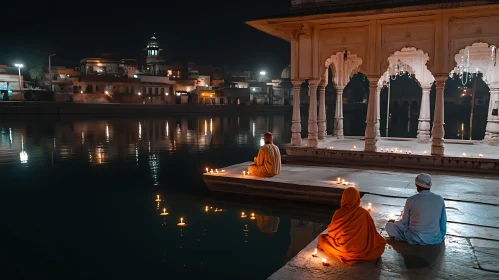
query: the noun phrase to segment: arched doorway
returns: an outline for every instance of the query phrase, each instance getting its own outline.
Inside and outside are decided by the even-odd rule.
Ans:
[[[446,109],[444,110],[445,116],[445,134],[446,138],[454,138],[474,140],[482,139],[492,145],[499,145],[499,117],[497,113],[497,108],[499,104],[499,68],[496,55],[497,50],[496,46],[485,43],[475,43],[460,50],[455,56],[456,67],[450,72],[445,91]]]

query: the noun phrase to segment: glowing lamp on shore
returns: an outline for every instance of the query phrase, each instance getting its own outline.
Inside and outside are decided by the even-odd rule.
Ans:
[[[463,152],[462,157],[466,157],[466,153],[464,153]]]
[[[241,218],[245,218],[248,216],[244,213],[246,212],[242,212],[241,214]]]
[[[353,150],[356,150],[358,148],[355,146],[353,146]]]
[[[169,213],[166,212],[166,208],[163,208],[163,212],[159,215],[162,216],[167,216]]]
[[[208,174],[209,172],[209,168],[207,166],[206,169],[205,169]]]
[[[372,210],[372,204],[370,201],[368,204],[367,210],[370,211]]]
[[[246,176],[246,171],[243,171],[242,173],[244,178],[245,174]]]
[[[106,93],[104,94],[109,95],[109,92],[107,91],[104,92]]]
[[[483,154],[479,154],[479,158],[483,158]]]
[[[160,199],[160,195],[157,195],[157,197],[155,201],[157,202],[161,202],[163,200]]]
[[[312,254],[313,257],[317,257],[318,253],[318,251],[316,247],[314,251]]]
[[[221,170],[222,173],[225,173],[225,170]]]
[[[342,180],[342,184],[345,185],[347,184],[343,178]]]
[[[183,227],[187,225],[183,222],[183,218],[181,216],[180,221],[181,222],[176,225],[182,227]]]
[[[219,173],[217,168],[216,170],[215,168],[215,173]]]
[[[381,152],[384,152],[384,149],[381,148]]]
[[[339,176],[337,179],[338,184],[339,183],[341,182],[341,178]]]
[[[424,155],[428,154],[427,153],[427,151],[424,151]]]
[[[328,262],[327,264],[327,259],[326,258],[322,258],[322,262],[323,266],[329,266]]]
[[[213,174],[213,169],[212,170],[211,168],[210,173]]]

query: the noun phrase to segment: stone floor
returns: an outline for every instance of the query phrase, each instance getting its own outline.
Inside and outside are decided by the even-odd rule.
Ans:
[[[316,239],[312,242],[282,268],[273,274],[269,279],[448,279],[473,279],[479,277],[485,279],[499,279],[499,175],[486,175],[439,173],[432,172],[433,186],[432,190],[445,198],[448,218],[448,226],[446,243],[438,246],[414,246],[390,240],[382,257],[378,262],[364,263],[346,267],[331,257],[322,255],[318,258],[314,258],[310,255],[316,245]],[[388,219],[398,216],[402,210],[406,198],[415,194],[414,179],[417,173],[424,172],[415,167],[414,171],[387,169],[371,170],[356,168],[317,167],[305,166],[283,165],[281,174],[273,178],[257,178],[250,176],[242,177],[242,172],[251,163],[243,163],[225,168],[225,173],[214,174],[214,176],[241,178],[248,180],[258,180],[337,188],[344,188],[344,186],[336,184],[337,176],[356,185],[363,194],[362,203],[363,207],[372,202],[372,216],[380,232],[385,236],[384,227]],[[322,266],[321,257],[327,258],[331,266]],[[358,149],[363,147],[358,145]]]
[[[450,156],[461,157],[465,152],[467,157],[478,157],[481,153],[484,158],[499,159],[499,147],[483,144],[478,141],[456,140],[445,140],[445,155]],[[425,150],[429,155],[431,152],[431,143],[418,143],[416,139],[402,138],[382,138],[377,143],[378,151],[386,151],[392,149],[404,152],[411,151],[412,154],[424,155]],[[327,139],[319,141],[318,148],[330,148],[332,147],[337,150],[352,150],[355,146],[358,151],[363,151],[365,142],[359,137],[345,137],[345,139],[340,140],[330,136]],[[302,142],[305,147],[308,139],[303,139]]]

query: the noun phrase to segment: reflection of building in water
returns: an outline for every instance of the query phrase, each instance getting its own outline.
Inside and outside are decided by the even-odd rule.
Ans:
[[[151,173],[153,184],[153,185],[158,186],[159,184],[159,180],[158,178],[160,166],[159,156],[157,154],[153,153],[149,155],[149,168]]]
[[[312,222],[299,220],[291,220],[290,237],[291,235],[290,245],[288,249],[287,255],[287,259],[290,259],[296,255],[300,251],[309,244],[311,240],[314,240],[317,235],[321,233],[324,229],[324,225]]]
[[[280,218],[279,217],[260,215],[261,214],[257,214],[255,215],[257,222],[257,226],[263,234],[264,233],[269,233],[269,234],[277,232],[280,220]]]

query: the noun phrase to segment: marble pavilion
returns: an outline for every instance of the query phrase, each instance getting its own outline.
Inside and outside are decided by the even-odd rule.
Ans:
[[[325,90],[327,83],[328,71],[333,71],[333,82],[337,92],[333,137],[343,140],[343,90],[353,74],[361,72],[368,77],[370,86],[364,148],[365,152],[376,152],[379,138],[380,98],[381,90],[393,75],[403,72],[413,75],[421,87],[422,92],[418,131],[418,142],[431,144],[431,155],[444,156],[444,90],[446,82],[452,74],[466,80],[469,75],[481,73],[484,81],[490,88],[490,101],[486,131],[483,142],[490,145],[499,146],[499,69],[496,53],[499,42],[499,1],[466,1],[382,0],[377,1],[357,0],[292,0],[290,12],[282,15],[248,21],[250,26],[291,43],[291,78],[294,94],[291,146],[302,146],[300,112],[300,88],[304,80],[308,80],[310,95],[307,147],[317,149],[319,141],[326,138]],[[434,84],[436,88],[436,98],[433,125],[430,131],[430,90]]]

